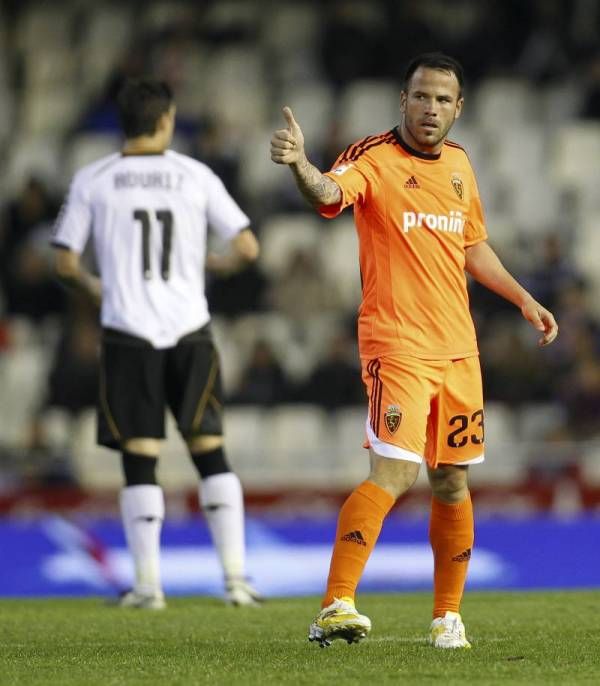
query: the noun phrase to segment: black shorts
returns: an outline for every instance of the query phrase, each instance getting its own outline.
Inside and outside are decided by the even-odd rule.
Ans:
[[[101,351],[98,426],[98,444],[118,449],[123,441],[132,438],[152,438],[161,439],[165,437],[165,412],[168,406],[184,439],[200,435],[222,435],[222,388],[218,354],[213,342],[210,329],[208,325],[178,340],[177,346],[156,350],[147,340],[110,329],[103,329]]]

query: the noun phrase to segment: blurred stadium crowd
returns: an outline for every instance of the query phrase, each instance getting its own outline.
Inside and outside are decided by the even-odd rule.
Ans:
[[[600,0],[482,0],[326,1],[260,0],[168,1],[6,0],[0,4],[0,152],[2,156],[0,226],[0,495],[34,485],[75,483],[98,488],[120,484],[117,460],[93,447],[93,410],[96,394],[97,314],[62,291],[52,277],[48,237],[73,170],[120,146],[113,97],[124,77],[151,73],[172,83],[178,103],[178,125],[174,147],[211,165],[250,216],[263,248],[258,266],[240,275],[209,282],[209,295],[230,404],[226,427],[231,457],[249,486],[353,483],[366,467],[361,445],[365,410],[354,333],[360,283],[351,213],[329,224],[306,209],[287,171],[270,163],[267,145],[273,129],[282,126],[281,106],[289,103],[304,131],[311,160],[324,169],[347,144],[365,135],[389,129],[397,122],[400,78],[408,58],[424,50],[441,49],[463,61],[468,77],[465,112],[450,138],[466,146],[479,177],[491,242],[513,272],[557,317],[562,331],[556,344],[542,351],[514,308],[474,285],[471,292],[484,370],[488,464],[473,474],[475,484],[528,490],[559,483],[567,507],[573,494],[563,484],[577,484],[577,502],[586,502],[586,488],[600,481],[600,167]],[[165,448],[170,458],[160,478],[175,489],[187,483],[190,468],[174,437]]]

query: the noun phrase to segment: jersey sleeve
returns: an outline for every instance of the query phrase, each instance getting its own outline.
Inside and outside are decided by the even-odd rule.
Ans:
[[[86,188],[85,177],[80,174],[76,174],[72,181],[69,191],[58,216],[53,230],[52,245],[69,249],[80,254],[84,251],[92,226],[92,210],[88,196],[90,190]]]
[[[468,220],[465,227],[465,239],[464,244],[466,248],[488,239],[485,223],[484,213],[482,204],[474,174],[471,172],[471,189],[470,196],[471,200],[469,209]]]
[[[227,190],[219,177],[208,169],[205,181],[207,185],[207,217],[210,227],[218,236],[226,241],[230,240],[242,230],[249,227],[250,223],[249,217],[243,212]]]
[[[342,196],[340,203],[332,205],[322,205],[317,209],[324,218],[333,218],[350,205],[363,202],[366,196],[369,185],[372,181],[369,164],[364,156],[352,161],[347,160],[347,151],[354,146],[350,147],[340,155],[330,170],[325,175],[332,179],[340,188]]]

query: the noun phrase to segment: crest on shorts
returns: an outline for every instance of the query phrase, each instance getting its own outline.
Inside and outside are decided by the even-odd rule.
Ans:
[[[386,427],[390,434],[394,434],[400,425],[402,418],[402,413],[397,406],[390,405],[384,415],[384,419]]]
[[[453,174],[451,178],[451,182],[454,189],[461,201],[464,197],[464,188],[462,180],[457,174]]]

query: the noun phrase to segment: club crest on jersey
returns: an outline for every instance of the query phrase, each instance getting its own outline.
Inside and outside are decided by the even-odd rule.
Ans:
[[[341,175],[355,165],[352,164],[343,164],[339,166],[332,170],[332,174],[333,173],[337,175]]]
[[[384,415],[384,421],[387,429],[390,434],[394,434],[399,427],[402,419],[402,413],[397,406],[390,405]]]
[[[464,196],[464,188],[462,180],[457,174],[453,174],[451,178],[451,182],[454,189],[460,200],[463,200]]]

